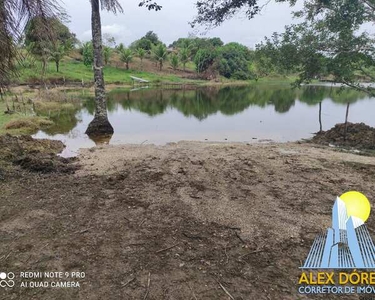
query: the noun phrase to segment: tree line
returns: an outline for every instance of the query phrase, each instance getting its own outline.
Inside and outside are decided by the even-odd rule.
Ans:
[[[292,57],[293,52],[276,53],[275,48],[271,49],[269,41],[265,44],[260,44],[253,50],[244,45],[234,42],[225,44],[219,37],[203,38],[191,35],[185,38],[179,38],[168,46],[160,40],[156,33],[149,31],[143,37],[134,41],[127,47],[122,43],[117,45],[115,38],[107,34],[103,34],[103,45],[102,54],[104,65],[109,65],[115,52],[128,71],[135,57],[139,57],[139,69],[143,71],[143,60],[148,59],[154,61],[158,66],[159,71],[163,71],[164,64],[168,61],[173,70],[181,70],[186,71],[186,65],[190,63],[190,69],[193,64],[198,78],[212,79],[222,76],[229,79],[242,80],[249,80],[278,74],[287,75],[296,71],[286,62],[288,56]],[[92,67],[94,62],[94,49],[92,41],[82,42],[78,41],[75,34],[71,32],[67,26],[54,17],[47,20],[48,26],[56,38],[52,40],[47,36],[39,36],[37,29],[42,21],[39,17],[30,20],[26,27],[24,39],[20,46],[26,50],[28,61],[33,66],[37,60],[41,62],[43,76],[46,71],[46,65],[49,60],[55,63],[56,71],[59,72],[60,64],[63,57],[69,55],[72,50],[76,48],[82,56],[82,61],[84,65]]]

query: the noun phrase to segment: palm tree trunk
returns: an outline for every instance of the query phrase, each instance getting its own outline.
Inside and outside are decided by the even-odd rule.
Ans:
[[[94,71],[95,91],[95,100],[96,106],[94,119],[90,123],[86,131],[87,135],[95,136],[102,135],[113,134],[114,130],[108,119],[107,112],[105,93],[105,86],[103,72],[102,40],[101,24],[100,9],[99,0],[91,0],[92,10],[92,37],[94,57],[94,63],[93,67]]]

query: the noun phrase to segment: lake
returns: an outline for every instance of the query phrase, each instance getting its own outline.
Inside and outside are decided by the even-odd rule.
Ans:
[[[62,111],[57,115],[51,117],[56,125],[40,131],[33,137],[62,140],[67,146],[62,155],[67,156],[75,155],[79,148],[92,147],[97,143],[104,142],[112,144],[162,144],[184,140],[231,142],[264,142],[268,141],[285,142],[309,138],[320,129],[319,116],[319,107],[321,107],[321,121],[323,130],[328,130],[336,124],[344,122],[347,108],[349,103],[348,121],[353,122],[363,122],[371,126],[375,126],[374,110],[375,106],[375,99],[353,90],[322,86],[306,86],[294,89],[287,85],[283,86],[259,84],[251,86],[211,87],[183,90],[159,89],[146,88],[135,90],[115,89],[108,93],[108,115],[115,132],[110,140],[93,142],[84,133],[93,116],[95,107],[94,98],[86,98],[79,107],[72,111]]]

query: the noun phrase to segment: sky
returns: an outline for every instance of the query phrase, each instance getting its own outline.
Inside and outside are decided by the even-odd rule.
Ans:
[[[149,11],[143,7],[138,7],[139,0],[119,0],[124,9],[124,13],[115,15],[111,13],[102,12],[102,26],[103,34],[108,33],[116,39],[117,44],[124,43],[126,46],[135,40],[144,36],[146,32],[151,30],[155,32],[164,43],[168,45],[180,37],[186,37],[194,31],[189,24],[193,19],[196,14],[195,0],[158,0],[157,3],[163,6],[162,10],[157,12],[153,11]],[[263,9],[262,13],[251,20],[247,20],[244,16],[240,14],[232,20],[227,21],[219,27],[206,32],[202,27],[198,32],[194,32],[199,36],[204,37],[220,37],[225,43],[232,42],[238,42],[252,48],[266,36],[270,36],[274,31],[283,32],[284,26],[295,22],[290,13],[298,8],[291,9],[287,3],[279,3],[271,2]],[[91,9],[89,0],[63,0],[62,4],[70,16],[70,23],[67,24],[71,31],[76,33],[78,40],[87,41],[91,39]]]

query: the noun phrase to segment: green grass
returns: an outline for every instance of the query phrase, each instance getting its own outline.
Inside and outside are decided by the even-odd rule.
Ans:
[[[104,66],[104,72],[105,82],[109,84],[132,84],[131,76],[139,77],[156,83],[159,82],[188,83],[200,82],[198,81],[185,79],[173,74],[160,74],[130,70],[124,70],[126,69],[112,66]],[[85,66],[82,62],[71,59],[66,59],[60,63],[60,72],[56,72],[55,66],[53,62],[49,62],[46,74],[46,79],[53,80],[63,80],[64,77],[66,81],[85,82],[93,82],[93,72],[91,67]],[[17,83],[27,83],[40,82],[41,76],[41,66],[39,62],[36,62],[34,66],[23,67],[19,67],[19,78],[13,80]]]
[[[0,134],[10,133],[13,134],[30,134],[35,132],[35,128],[25,127],[14,129],[6,129],[6,125],[17,121],[24,120],[26,125],[26,123],[31,121],[35,121],[36,125],[38,122],[39,124],[39,117],[32,117],[28,114],[25,115],[25,114],[18,112],[11,114],[5,114],[4,112],[7,110],[6,105],[4,101],[0,101]],[[36,120],[32,119],[30,118],[37,118]],[[41,118],[40,118],[41,121],[43,119]]]

